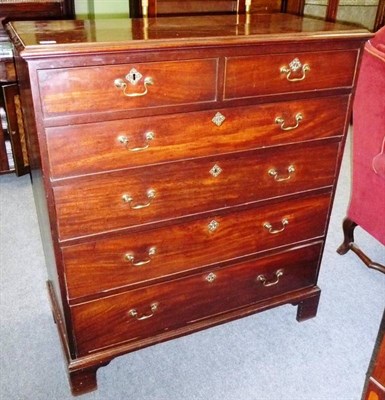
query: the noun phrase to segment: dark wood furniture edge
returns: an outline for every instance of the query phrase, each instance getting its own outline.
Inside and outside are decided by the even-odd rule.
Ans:
[[[380,325],[374,348],[367,372],[365,384],[363,390],[362,396],[362,400],[368,400],[372,398],[367,396],[369,396],[371,390],[381,393],[383,396],[379,400],[385,399],[385,387],[381,385],[382,384],[372,377],[377,361],[378,363],[378,358],[380,351],[380,347],[384,346],[383,341],[385,341],[385,308]]]
[[[344,239],[342,244],[338,247],[337,252],[338,254],[342,255],[346,254],[351,249],[364,263],[367,267],[376,270],[380,272],[385,273],[385,266],[379,263],[372,261],[354,242],[354,229],[358,226],[354,221],[347,217],[343,221],[343,227]]]
[[[273,299],[262,301],[242,309],[238,309],[187,325],[171,331],[161,333],[152,337],[141,340],[140,343],[129,343],[98,352],[88,356],[80,357],[75,360],[71,359],[63,320],[53,287],[51,282],[47,281],[48,289],[53,317],[57,327],[63,351],[65,355],[67,363],[67,370],[72,393],[74,395],[80,395],[93,391],[97,389],[97,384],[96,373],[99,368],[108,365],[111,360],[119,356],[162,342],[196,332],[218,325],[248,316],[286,304],[291,304],[298,307],[296,319],[301,322],[316,316],[318,307],[321,290],[318,286],[315,286],[278,296]]]
[[[377,11],[376,15],[375,20],[373,31],[375,32],[385,25],[385,0],[379,0]]]
[[[17,83],[2,84],[3,95],[5,102],[5,108],[7,116],[8,128],[10,135],[10,140],[14,157],[14,168],[13,170],[17,176],[21,176],[27,174],[30,170],[28,157],[28,153],[26,147],[26,136],[24,126],[23,116],[21,106],[19,88]]]
[[[303,16],[304,14],[305,0],[282,0],[281,3],[281,12],[286,13],[297,14],[295,15]]]
[[[339,2],[339,0],[329,0],[327,4],[326,17],[324,18],[328,21],[335,22],[336,20]]]
[[[367,382],[365,386],[365,391],[362,400],[384,400],[385,398],[385,387],[379,384],[376,380],[371,377],[370,377]],[[378,397],[379,394],[382,397]],[[374,395],[372,394],[375,393]]]

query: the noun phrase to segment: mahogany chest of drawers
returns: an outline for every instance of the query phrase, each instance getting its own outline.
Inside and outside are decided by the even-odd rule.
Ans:
[[[24,102],[35,197],[47,261],[52,308],[65,353],[73,394],[79,394],[96,388],[96,370],[115,357],[137,349],[284,304],[298,305],[298,321],[315,316],[320,293],[317,280],[347,128],[362,45],[370,34],[365,30],[287,15],[269,15],[168,18],[149,20],[14,22],[7,27],[17,52],[16,62]]]

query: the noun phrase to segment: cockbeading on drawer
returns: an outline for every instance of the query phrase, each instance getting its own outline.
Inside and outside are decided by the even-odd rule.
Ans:
[[[50,173],[54,179],[133,167],[231,152],[320,139],[342,135],[345,127],[348,95],[331,97],[264,104],[255,106],[228,108],[187,113],[128,119],[87,124],[46,128],[46,134],[49,157]]]
[[[91,240],[81,244],[62,247],[69,298],[75,299],[91,295],[106,295],[108,291],[136,286],[141,286],[161,279],[168,278],[216,264],[233,262],[236,258],[248,256],[264,251],[295,244],[308,240],[322,237],[325,232],[326,218],[330,205],[330,192],[263,206],[204,218],[138,233],[132,233],[99,240]],[[285,219],[286,225],[281,224]]]
[[[92,175],[80,178],[60,181],[53,189],[54,193],[60,239],[63,240],[126,228],[181,218],[185,216],[241,205],[330,186],[334,183],[336,168],[336,159],[340,144],[338,139],[307,144],[284,146],[257,151],[252,151],[144,167],[111,173]],[[287,171],[294,169],[289,175]]]
[[[357,62],[358,52],[353,50],[350,51],[330,51],[295,53],[233,57],[226,58],[225,99],[245,98],[284,93],[343,88],[350,88],[353,84],[355,66]]]
[[[128,64],[85,67],[80,67],[68,69],[43,69],[38,71],[38,76],[44,117],[53,117],[57,116],[132,110],[136,109],[198,103],[207,103],[214,102],[217,97],[217,69],[218,59],[209,59]]]
[[[138,340],[172,329],[187,325],[200,320],[282,294],[314,285],[316,278],[322,244],[318,243],[310,246],[298,247],[276,255],[205,272],[108,297],[76,305],[71,307],[78,355],[83,355],[115,345]]]

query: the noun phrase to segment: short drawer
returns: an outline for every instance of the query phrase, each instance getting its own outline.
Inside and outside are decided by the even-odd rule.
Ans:
[[[61,240],[94,234],[107,231],[168,220],[212,210],[221,209],[242,204],[332,185],[334,181],[339,142],[318,142],[309,146],[295,145],[216,157],[178,162],[84,177],[67,181],[60,181],[54,188],[59,235]]]
[[[320,243],[315,245],[299,248],[255,261],[251,261],[163,283],[84,303],[71,307],[75,340],[78,355],[84,355],[119,344],[143,339],[168,330],[184,326],[195,321],[249,305],[268,298],[299,289],[315,285],[321,249]]]
[[[292,54],[262,55],[238,57],[229,57],[226,61],[225,94],[225,99],[244,98],[272,94],[327,89],[345,87],[349,88],[353,86],[354,73],[358,54],[356,50],[348,51],[331,51],[298,53]]]
[[[330,202],[330,194],[314,196],[228,214],[199,219],[195,221],[135,234],[131,234],[62,248],[69,299],[76,298],[108,291],[112,289],[155,280],[206,266],[223,262],[269,249],[300,242],[307,239],[322,237],[325,233],[325,229]]]
[[[39,70],[38,75],[43,112],[45,117],[51,117],[69,114],[79,114],[131,110],[142,108],[186,104],[211,102],[217,99],[217,59],[205,59],[203,60],[195,60],[114,65],[45,70]]]
[[[65,126],[46,129],[46,133],[50,167],[50,173],[53,178],[59,178],[108,171],[146,164],[153,164],[187,158],[191,158],[238,151],[324,138],[343,135],[349,96],[339,96],[326,98],[283,102],[247,107],[234,108],[152,117],[110,121],[93,124]]]

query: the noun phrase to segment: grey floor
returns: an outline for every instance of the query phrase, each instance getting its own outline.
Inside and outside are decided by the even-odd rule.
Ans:
[[[352,252],[340,257],[335,250],[342,238],[340,225],[347,206],[350,188],[349,151],[348,147],[341,175],[319,281],[322,292],[318,316],[301,324],[295,321],[296,309],[292,306],[285,306],[117,358],[98,372],[98,391],[82,396],[83,400],[266,400],[360,400],[365,376],[385,304],[385,275],[365,267]],[[56,329],[51,316],[45,284],[46,274],[29,177],[16,178],[8,175],[0,176],[1,206],[0,261],[1,280],[0,377],[0,399],[5,400],[62,400],[71,399]],[[385,261],[385,248],[363,231],[357,230],[356,237],[362,247],[377,261]]]

